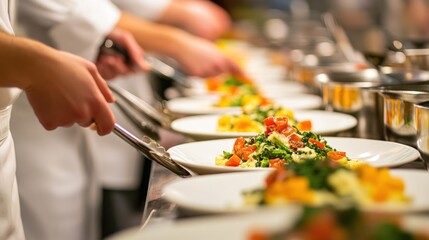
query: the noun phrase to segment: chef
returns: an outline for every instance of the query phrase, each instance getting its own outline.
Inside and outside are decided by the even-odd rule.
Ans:
[[[13,103],[22,89],[27,96],[34,112],[45,129],[52,130],[61,126],[69,126],[77,123],[85,128],[94,122],[98,125],[97,131],[99,135],[105,135],[113,130],[115,119],[108,106],[108,102],[113,102],[114,98],[103,79],[101,78],[94,65],[87,61],[63,52],[59,52],[39,43],[19,37],[12,36],[13,31],[10,23],[9,12],[9,2],[5,0],[0,0],[0,71],[2,75],[0,81],[0,239],[11,240],[18,240],[25,239],[20,216],[18,192],[15,176],[15,165],[14,146],[9,127],[9,120]],[[76,97],[80,101],[77,101],[72,97]]]

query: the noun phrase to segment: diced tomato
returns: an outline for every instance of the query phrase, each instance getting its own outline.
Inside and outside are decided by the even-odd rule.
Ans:
[[[264,125],[265,123],[266,129],[265,134],[268,135],[272,133],[274,131],[276,131],[287,136],[295,132],[295,129],[291,127],[288,123],[288,118],[284,117],[269,117],[264,120]]]
[[[266,232],[258,230],[251,230],[251,232],[248,238],[246,239],[253,240],[268,240],[269,238],[268,234]]]
[[[290,127],[286,128],[279,132],[280,133],[286,136],[290,136],[290,135],[295,133],[296,131],[293,127]]]
[[[290,127],[288,124],[288,119],[284,117],[277,117],[273,119],[275,120],[274,121],[276,125],[277,132],[281,133],[286,129]]]
[[[266,185],[269,186],[273,183],[276,182],[284,180],[286,177],[286,170],[283,166],[283,168],[276,168],[274,169],[276,170],[269,174],[265,180]]]
[[[229,90],[231,94],[237,94],[239,92],[239,88],[237,86],[233,86],[229,88],[231,89]]]
[[[269,117],[265,119],[264,118],[264,122],[265,126],[276,126],[276,124],[273,117]]]
[[[299,148],[300,148],[304,147],[304,143],[302,141],[302,137],[296,134],[292,134],[287,138],[289,138],[289,142],[290,146],[291,149],[296,150]]]
[[[312,128],[312,124],[311,120],[305,120],[300,122],[299,122],[297,126],[298,129],[302,131],[310,131]]]
[[[327,157],[332,160],[336,161],[341,159],[345,157],[346,157],[346,152],[336,151],[330,151],[327,153]]]
[[[240,138],[237,138],[234,144],[233,149],[233,153],[240,156],[241,154],[242,156],[242,149],[244,148],[245,144],[245,139],[242,137],[238,137]]]
[[[228,160],[227,162],[226,160],[225,166],[235,166],[233,167],[239,166],[241,161],[240,157],[236,156],[238,155],[233,154]]]
[[[250,85],[254,85],[254,83],[252,79],[248,76],[243,74],[238,74],[233,76],[238,80],[242,82]]]
[[[301,141],[302,139],[302,137],[297,134],[292,134],[288,137],[289,141]]]
[[[313,144],[316,144],[319,148],[324,149],[325,149],[325,144],[324,144],[321,142],[312,138],[309,138],[309,142]]]
[[[285,165],[285,160],[283,159],[278,158],[274,159],[270,159],[269,162],[269,167],[272,168],[279,168],[283,169]]]
[[[251,146],[244,147],[241,152],[242,152],[242,158],[245,162],[246,161],[249,159],[249,155],[253,153],[258,148],[254,145],[249,145]]]
[[[269,99],[264,97],[260,97],[260,105],[264,106],[269,105],[272,103],[270,99],[269,101]]]

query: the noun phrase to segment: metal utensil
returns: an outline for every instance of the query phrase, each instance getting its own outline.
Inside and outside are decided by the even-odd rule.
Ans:
[[[151,105],[136,96],[128,91],[122,88],[114,86],[109,83],[109,88],[118,96],[127,102],[128,105],[149,119],[153,123],[165,128],[170,128],[171,123],[173,119],[168,115],[158,110]]]
[[[422,102],[414,105],[415,115],[414,119],[415,117],[416,137],[416,144],[417,148],[420,152],[425,165],[428,170],[429,170],[429,102]]]
[[[158,141],[160,138],[158,131],[158,129],[149,122],[148,123],[147,119],[134,109],[129,107],[129,106],[125,101],[124,99],[118,98],[115,102],[115,103],[118,108],[128,119],[131,122],[139,129],[141,133],[147,135],[153,139]]]
[[[415,118],[415,109],[414,104],[429,100],[429,90],[428,81],[419,83],[407,84],[380,87],[377,91],[383,98],[383,122],[384,138],[387,140],[406,144],[412,146],[416,147],[416,138],[417,130],[415,129],[415,125],[418,119]]]
[[[322,15],[322,19],[326,26],[328,30],[332,35],[346,58],[349,62],[359,63],[363,63],[365,62],[363,58],[359,56],[353,47],[346,33],[342,27],[338,24],[335,18],[331,13],[327,12],[323,14]]]
[[[157,57],[145,54],[144,58],[147,63],[151,66],[151,70],[158,74],[170,79],[182,87],[190,87],[186,80],[188,75],[182,71],[172,66],[167,60],[161,59]],[[119,54],[124,58],[125,63],[131,66],[134,65],[129,53],[126,49],[117,43],[112,40],[113,39],[106,38],[102,45],[101,45],[99,49],[100,53],[112,55]]]
[[[143,136],[142,138],[138,138],[132,134],[120,125],[116,123],[113,132],[122,139],[124,140],[150,160],[152,160],[163,166],[177,175],[181,177],[191,177],[192,175],[185,169],[176,163],[165,149],[155,141],[147,136]]]

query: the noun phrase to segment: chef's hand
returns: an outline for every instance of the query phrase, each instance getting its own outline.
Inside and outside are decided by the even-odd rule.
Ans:
[[[174,57],[182,66],[186,73],[193,76],[206,77],[211,77],[226,73],[230,73],[238,75],[244,75],[242,69],[235,62],[220,51],[212,42],[198,37],[186,34],[181,39],[179,36],[178,47]]]
[[[158,21],[180,27],[196,35],[210,40],[214,40],[218,38],[228,30],[231,28],[231,20],[227,12],[217,5],[210,1],[202,0],[173,0],[169,5]]]
[[[126,31],[117,28],[113,30],[107,37],[122,47],[128,52],[131,62],[127,63],[125,58],[120,54],[108,54],[100,53],[96,62],[96,65],[101,75],[106,79],[111,79],[119,75],[126,75],[130,73],[133,73],[139,70],[147,71],[149,68],[149,66],[143,59],[144,52],[137,43],[132,35]]]
[[[113,130],[115,121],[114,115],[109,108],[108,103],[114,102],[114,97],[110,91],[104,79],[101,77],[94,64],[79,57],[66,53],[50,49],[43,54],[29,67],[28,76],[29,82],[25,84],[24,90],[32,107],[40,122],[47,130],[52,130],[58,127],[65,127],[70,126],[76,123],[83,127],[87,127],[94,123],[97,125],[97,131],[99,135],[105,135],[109,133]]]

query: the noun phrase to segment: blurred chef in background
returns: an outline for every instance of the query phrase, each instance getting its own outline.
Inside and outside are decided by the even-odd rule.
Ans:
[[[28,105],[21,98],[14,112],[13,129],[17,131],[16,141],[23,145],[17,151],[19,169],[17,173],[21,189],[22,213],[25,230],[30,239],[96,239],[98,235],[99,186],[97,173],[102,173],[101,182],[106,188],[129,191],[138,188],[141,169],[140,155],[125,143],[112,136],[107,140],[99,142],[92,132],[72,128],[56,133],[46,133],[36,124],[37,120],[30,113]],[[99,0],[74,1],[65,3],[52,0],[21,0],[19,7],[21,16],[19,21],[28,29],[28,34],[57,48],[75,53],[93,61],[97,61],[102,73],[107,74],[109,67],[118,66],[108,61],[103,65],[98,54],[98,47],[106,36],[115,37],[114,29],[119,28],[130,31],[145,50],[153,52],[173,58],[191,75],[204,76],[212,76],[224,72],[240,72],[239,68],[216,48],[212,42],[195,36],[183,30],[147,21],[143,19],[158,20],[183,26],[195,22],[197,25],[189,25],[187,29],[211,39],[219,34],[219,30],[224,28],[216,16],[210,21],[214,27],[213,32],[207,32],[194,21],[181,21],[169,14],[168,7],[179,7],[175,12],[183,9],[181,4],[193,6],[190,10],[195,13],[183,16],[200,15],[201,18],[208,15],[201,14],[201,8],[196,8],[196,4],[184,0],[164,1],[117,1],[135,12],[143,15],[136,17],[120,10],[109,1]],[[152,100],[148,85],[141,76],[132,81],[114,81],[119,85],[132,90],[139,96],[148,101]],[[112,108],[118,120],[128,128],[133,128],[113,105]],[[202,9],[214,7],[204,1],[194,0],[205,6]],[[71,151],[74,145],[79,147],[79,152]],[[24,123],[23,119],[29,120],[32,124]],[[126,70],[115,69],[120,74]],[[39,140],[31,141],[31,136]]]

